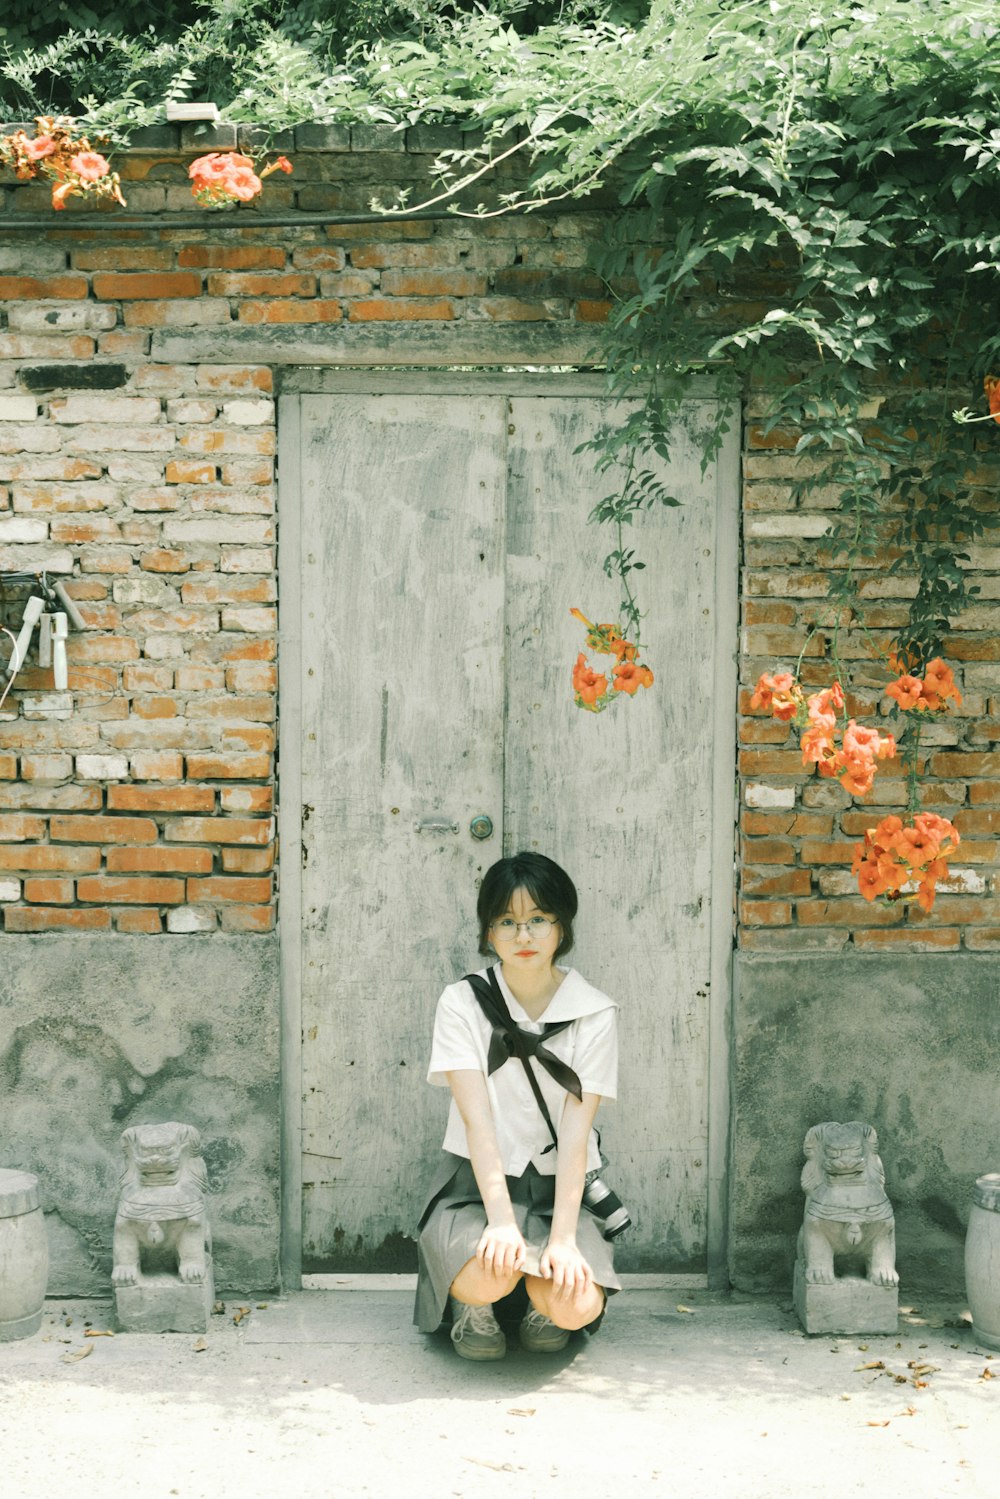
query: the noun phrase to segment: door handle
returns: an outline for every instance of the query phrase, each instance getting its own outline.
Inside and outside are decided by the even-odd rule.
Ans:
[[[444,833],[448,832],[457,834],[459,830],[457,822],[441,819],[429,819],[420,822],[415,826],[418,832]]]

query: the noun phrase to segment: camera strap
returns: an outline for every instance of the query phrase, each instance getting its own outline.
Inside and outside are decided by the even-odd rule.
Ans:
[[[558,1144],[558,1136],[530,1059],[534,1057],[555,1081],[578,1099],[582,1099],[582,1088],[577,1073],[545,1046],[547,1040],[574,1023],[573,1019],[545,1024],[540,1034],[526,1031],[515,1023],[510,1013],[492,967],[488,972],[488,981],[475,974],[465,976],[484,1014],[493,1028],[488,1053],[487,1076],[511,1059],[516,1057],[521,1063],[536,1101],[552,1137],[552,1144],[541,1153],[546,1153]]]

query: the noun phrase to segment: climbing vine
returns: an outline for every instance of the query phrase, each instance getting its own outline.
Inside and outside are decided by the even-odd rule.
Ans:
[[[631,403],[590,445],[610,488],[592,514],[613,536],[605,568],[621,589],[617,636],[640,645],[641,514],[677,503],[661,478],[683,402],[697,379],[710,378],[721,400],[700,445],[709,464],[747,392],[766,404],[758,436],[798,459],[797,501],[822,492],[830,522],[818,552],[831,577],[830,618],[864,624],[856,573],[879,557],[890,572],[912,575],[914,592],[897,647],[917,675],[941,652],[949,627],[976,596],[968,577],[969,548],[996,522],[996,426],[967,420],[992,411],[978,394],[1000,369],[1000,326],[993,317],[1000,257],[996,210],[1000,141],[1000,25],[990,0],[770,0],[653,0],[649,7],[575,6],[526,29],[517,4],[458,13],[444,5],[423,6],[419,26],[336,51],[329,27],[282,29],[255,0],[212,0],[205,16],[169,40],[68,34],[50,47],[0,58],[1,85],[19,108],[44,112],[57,78],[74,86],[81,129],[113,139],[161,117],[162,101],[213,89],[225,118],[275,129],[306,119],[408,125],[449,120],[480,128],[468,148],[441,153],[433,198],[458,212],[498,214],[612,194],[619,208],[598,265],[611,307],[605,343],[611,393]],[[385,209],[411,212],[419,205],[405,196]]]

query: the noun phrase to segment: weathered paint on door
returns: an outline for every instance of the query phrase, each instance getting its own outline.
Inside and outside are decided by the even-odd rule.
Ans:
[[[412,1268],[411,1232],[443,1129],[447,1096],[424,1083],[435,1001],[443,983],[477,965],[474,911],[477,878],[502,853],[537,847],[568,867],[582,895],[574,964],[622,1005],[621,1102],[602,1111],[610,1175],[636,1222],[619,1255],[625,1269],[704,1270],[707,1165],[716,475],[702,476],[696,440],[679,432],[669,479],[682,508],[649,517],[638,534],[647,570],[641,575],[656,688],[596,718],[572,705],[568,674],[583,635],[569,608],[612,614],[618,597],[600,569],[611,538],[585,518],[609,483],[576,448],[609,413],[604,401],[579,396],[402,394],[302,396],[296,425],[302,513],[302,915],[301,919],[303,1268],[314,1271]],[[495,829],[485,842],[471,836],[472,819],[486,816]]]

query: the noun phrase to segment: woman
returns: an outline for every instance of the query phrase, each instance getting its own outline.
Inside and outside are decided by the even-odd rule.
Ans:
[[[453,1345],[460,1356],[478,1361],[503,1358],[507,1342],[491,1308],[524,1280],[530,1307],[519,1328],[521,1346],[532,1352],[556,1352],[565,1347],[572,1329],[597,1329],[608,1293],[621,1289],[599,1221],[581,1202],[586,1175],[602,1165],[593,1121],[602,1098],[616,1098],[617,1006],[573,969],[555,965],[572,946],[578,895],[570,878],[552,859],[527,851],[499,861],[488,870],[479,892],[480,953],[500,957],[492,970],[493,1008],[485,1008],[491,990],[482,983],[483,1003],[467,979],[446,987],[437,1006],[429,1082],[452,1089],[442,1167],[420,1225],[415,1322],[424,1332],[438,1329],[451,1296]],[[559,1142],[557,1148],[521,1057],[525,1052]]]

